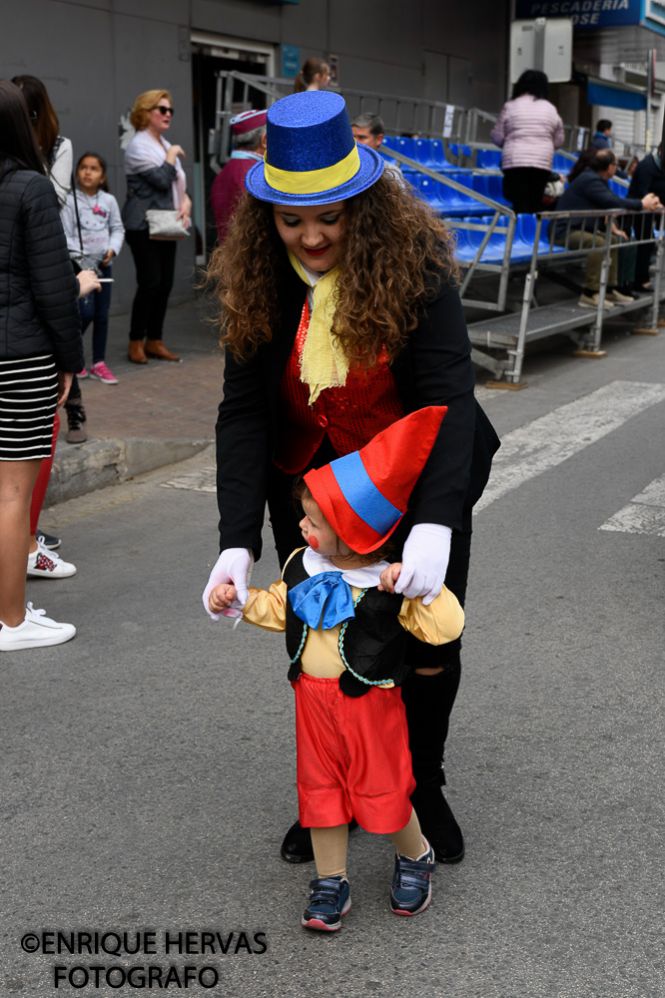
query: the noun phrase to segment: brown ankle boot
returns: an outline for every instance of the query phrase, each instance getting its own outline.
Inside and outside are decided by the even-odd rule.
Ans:
[[[128,349],[128,359],[132,362],[138,364],[146,364],[149,363],[145,354],[143,341],[137,340],[129,340]]]
[[[147,356],[167,361],[179,362],[181,357],[170,351],[165,345],[162,340],[157,339],[153,340],[147,339],[145,345],[145,352]]]

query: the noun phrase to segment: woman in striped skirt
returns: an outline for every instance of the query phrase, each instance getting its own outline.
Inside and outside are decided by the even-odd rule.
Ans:
[[[29,119],[26,103],[18,87],[7,81],[0,81],[0,652],[63,643],[75,635],[74,625],[55,622],[25,602],[26,569],[29,546],[29,513],[31,494],[42,459],[49,457],[56,407],[65,401],[74,372],[81,368],[83,360],[76,298],[78,290],[68,256],[55,193],[46,177]]]

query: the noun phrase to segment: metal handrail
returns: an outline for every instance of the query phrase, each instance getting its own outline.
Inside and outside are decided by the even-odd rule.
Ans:
[[[506,344],[506,338],[513,338],[513,348],[508,350],[513,366],[508,370],[498,361],[479,350],[475,351],[477,363],[487,367],[499,378],[503,377],[515,384],[520,382],[526,343],[529,338],[562,331],[572,338],[586,355],[600,356],[606,297],[610,270],[610,254],[624,248],[652,243],[656,246],[656,263],[653,292],[621,307],[625,311],[651,306],[651,329],[657,328],[661,292],[663,265],[665,258],[665,208],[644,214],[645,218],[659,216],[660,222],[646,237],[644,233],[617,240],[613,235],[611,222],[617,223],[623,218],[633,219],[642,213],[623,208],[540,212],[537,216],[533,247],[525,278],[521,306],[512,316],[513,328],[515,316],[519,315],[518,329],[516,333],[501,330],[499,320],[494,320],[493,331],[481,330],[482,344],[489,348]],[[563,319],[548,322],[546,326],[530,327],[530,317],[534,301],[535,285],[541,268],[547,263],[555,264],[573,257],[587,256],[592,253],[602,253],[598,303],[595,313],[582,317],[575,309],[567,308],[568,313]],[[569,241],[572,234],[581,228],[602,237],[602,242],[586,247],[571,247]],[[544,223],[550,223],[549,242],[551,253],[542,252],[541,239]],[[591,331],[584,333],[576,332],[574,327],[591,322]],[[564,232],[555,237],[557,221],[567,223]],[[573,222],[583,222],[583,226],[573,226]],[[472,342],[479,344],[479,339],[472,336]],[[559,247],[555,253],[553,246]]]

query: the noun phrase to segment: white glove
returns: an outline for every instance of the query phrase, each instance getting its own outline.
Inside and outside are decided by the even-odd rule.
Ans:
[[[446,526],[428,523],[421,523],[413,526],[404,545],[402,557],[402,569],[395,585],[395,592],[410,598],[423,597],[423,605],[429,605],[441,592],[449,563],[452,529]]]
[[[237,600],[233,603],[236,610],[241,609],[247,601],[248,595],[247,588],[253,565],[253,555],[249,549],[237,548],[231,548],[222,551],[210,574],[208,582],[202,595],[204,608],[212,620],[218,621],[220,615],[212,613],[209,608],[209,599],[210,593],[214,587],[222,583],[233,583],[237,591]],[[237,612],[232,613],[225,611],[225,615],[239,616]]]

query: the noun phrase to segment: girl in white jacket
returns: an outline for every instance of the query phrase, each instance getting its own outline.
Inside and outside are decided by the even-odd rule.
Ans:
[[[102,290],[82,298],[79,305],[83,334],[92,320],[93,326],[92,364],[89,373],[85,368],[78,374],[79,378],[92,377],[106,384],[117,384],[117,379],[105,362],[105,356],[111,295],[112,260],[119,253],[124,241],[124,229],[117,200],[108,192],[105,161],[98,153],[86,152],[79,159],[76,169],[76,189],[68,197],[62,213],[62,220],[71,257],[75,265],[82,269],[91,268],[96,270],[102,279]]]

